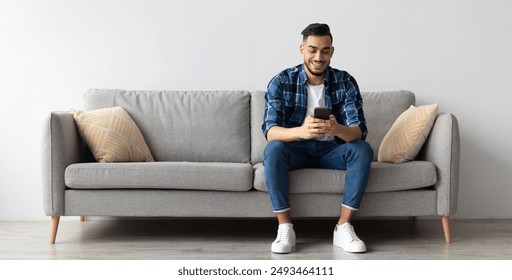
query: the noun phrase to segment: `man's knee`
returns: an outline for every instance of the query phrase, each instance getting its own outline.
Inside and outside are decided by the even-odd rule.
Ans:
[[[370,162],[373,160],[373,150],[369,143],[365,141],[359,140],[358,141],[347,143],[350,144],[355,152],[357,152],[359,158],[363,159]]]
[[[264,150],[264,158],[266,159],[273,156],[277,156],[279,155],[286,154],[288,150],[287,144],[285,142],[279,141],[270,141],[266,146]]]

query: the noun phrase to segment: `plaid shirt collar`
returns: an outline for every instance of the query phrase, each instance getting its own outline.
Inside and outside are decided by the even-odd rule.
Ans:
[[[299,71],[299,78],[298,83],[304,86],[307,86],[307,75],[305,69],[305,65],[303,64],[297,66],[297,70]],[[324,84],[326,88],[329,84],[331,79],[333,79],[330,77],[334,75],[331,72],[333,71],[331,67],[332,66],[328,66],[325,71],[324,74],[323,79],[324,77]]]

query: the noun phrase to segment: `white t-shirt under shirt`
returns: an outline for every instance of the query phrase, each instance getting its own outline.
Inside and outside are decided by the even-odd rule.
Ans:
[[[318,85],[314,85],[308,84],[307,87],[307,116],[315,114],[314,113],[314,109],[317,107],[321,107],[325,106],[324,89],[324,84]]]
[[[314,85],[308,84],[307,87],[307,116],[312,115],[314,115],[314,109],[317,107],[324,107],[325,103],[324,84],[318,85]],[[315,138],[315,140],[324,141],[333,141],[335,137],[329,136],[320,136]]]

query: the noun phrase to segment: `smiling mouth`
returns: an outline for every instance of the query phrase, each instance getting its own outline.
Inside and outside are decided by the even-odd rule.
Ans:
[[[312,61],[310,62],[313,66],[318,67],[320,67],[324,65],[324,62],[318,61]]]

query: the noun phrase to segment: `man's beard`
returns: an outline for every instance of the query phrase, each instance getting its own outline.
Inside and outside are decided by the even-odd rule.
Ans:
[[[310,73],[315,76],[323,76],[327,69],[329,65],[329,63],[322,72],[317,72],[311,71],[313,70],[309,67],[307,62],[304,63],[304,64]]]

